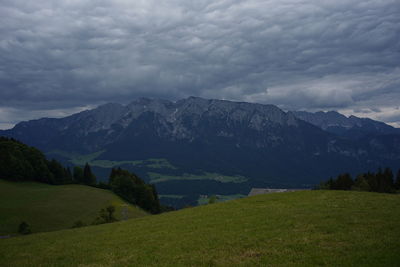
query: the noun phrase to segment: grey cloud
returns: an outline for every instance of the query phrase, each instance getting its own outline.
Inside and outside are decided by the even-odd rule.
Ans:
[[[103,1],[61,1],[41,0],[35,1],[3,0],[0,9],[0,107],[35,110],[69,109],[111,101],[123,102],[139,96],[148,96],[175,99],[191,95],[276,104],[286,109],[366,109],[394,105],[395,99],[400,99],[400,6],[396,0],[371,1],[359,1],[275,0],[269,1],[253,0],[245,1],[231,0],[213,1],[209,0],[189,1],[180,0],[166,1],[129,1],[125,0]]]

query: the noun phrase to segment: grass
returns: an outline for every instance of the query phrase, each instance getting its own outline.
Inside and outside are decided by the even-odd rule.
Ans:
[[[93,166],[105,168],[111,168],[127,164],[131,164],[133,165],[140,164],[135,161],[120,161],[102,160],[95,160],[88,163],[92,166]]]
[[[159,195],[159,198],[164,198],[177,199],[181,199],[185,196],[183,195],[170,195],[172,194],[164,195],[166,194],[162,195],[163,194]]]
[[[319,265],[342,266],[398,266],[400,259],[400,208],[400,195],[394,195],[360,192],[326,191],[300,191],[296,192],[263,195],[193,208],[111,224],[58,231],[0,240],[0,266],[7,266],[147,266],[314,266]]]
[[[72,158],[70,161],[72,164],[77,165],[83,166],[84,165],[91,162],[98,157],[103,153],[105,152],[104,149],[103,151],[99,151],[91,154],[83,155],[78,155]]]
[[[96,160],[99,156],[105,152],[105,150],[99,151],[94,153],[88,154],[83,155],[75,153],[69,153],[64,151],[55,150],[46,154],[49,156],[53,155],[57,155],[62,156],[68,159],[68,161],[77,166],[82,166],[88,163],[92,166],[100,167],[105,168],[111,168],[127,164],[130,164],[136,166],[138,165],[154,169],[178,169],[170,163],[167,159],[159,158],[152,158],[140,160],[126,160],[122,161],[102,160]]]
[[[242,183],[247,181],[247,178],[238,175],[234,176],[229,176],[216,173],[212,173],[206,172],[205,173],[200,175],[190,174],[186,173],[182,175],[166,175],[158,173],[153,172],[149,172],[147,173],[150,178],[150,182],[153,183],[157,183],[174,180],[211,180],[218,181],[224,183]]]
[[[177,169],[177,168],[173,166],[170,162],[165,159],[148,159],[144,160],[124,161],[99,160],[93,160],[88,163],[92,166],[94,166],[106,168],[111,168],[122,165],[129,164],[133,165],[134,166],[143,166],[148,168],[157,169]],[[72,163],[73,161],[70,160]]]
[[[216,203],[217,202],[223,202],[227,201],[242,198],[247,196],[245,195],[240,194],[237,194],[233,195],[217,195]],[[202,205],[207,204],[209,203],[210,197],[213,195],[208,196],[209,195],[205,196],[200,196],[198,200],[197,199],[198,205]]]
[[[151,159],[144,160],[141,162],[143,162],[142,164],[146,165],[147,168],[162,169],[178,169],[170,163],[167,159],[159,158],[160,159],[155,158],[151,158]]]
[[[122,209],[127,210],[127,218],[134,218],[146,215],[146,213],[138,208],[128,204],[116,195],[109,191],[82,185],[69,185],[55,186],[37,183],[17,183],[0,180],[0,235],[15,234],[18,226],[22,221],[26,221],[31,227],[33,232],[53,231],[61,229],[70,228],[76,221],[80,220],[86,223],[92,223],[94,219],[98,216],[99,210],[113,204],[116,208],[116,217],[121,218]]]
[[[105,150],[99,151],[94,153],[82,155],[75,153],[71,153],[63,151],[58,150],[54,150],[47,153],[47,155],[51,157],[51,155],[58,155],[69,159],[70,162],[75,165],[82,166],[86,164],[91,162],[105,152]]]

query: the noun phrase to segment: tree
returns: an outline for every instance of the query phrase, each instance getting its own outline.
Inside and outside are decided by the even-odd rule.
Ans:
[[[396,190],[400,190],[400,168],[397,173],[396,180],[394,186]]]
[[[370,187],[366,178],[366,176],[365,174],[361,174],[356,177],[353,187],[352,185],[352,190],[361,191],[370,191]]]
[[[331,177],[328,181],[324,182],[321,182],[319,186],[318,185],[317,189],[324,190],[332,190],[333,188],[334,179]]]
[[[162,209],[161,206],[159,199],[158,193],[154,184],[150,184],[151,188],[154,198],[153,206],[152,209],[152,213],[160,213]]]
[[[385,168],[385,169],[379,178],[379,192],[388,193],[390,193],[394,191],[394,187],[393,174],[390,168]]]
[[[96,183],[96,178],[94,174],[92,173],[90,165],[87,162],[84,167],[83,174],[83,178],[84,184],[89,185],[95,185]]]
[[[48,167],[52,175],[54,183],[57,184],[63,184],[72,183],[72,176],[69,168],[66,168],[62,166],[59,162],[53,159],[54,160],[49,161],[48,163]]]
[[[394,182],[392,170],[390,168],[386,168],[382,171],[380,167],[377,173],[369,172],[358,175],[354,181],[352,180],[351,175],[347,173],[339,175],[336,179],[332,179],[332,178],[327,181],[322,183],[319,187],[321,189],[346,190],[369,191],[373,192],[388,193],[394,193],[395,191],[400,189],[400,169]]]
[[[21,222],[18,228],[18,233],[25,235],[26,235],[31,233],[31,229],[29,225],[30,224],[28,224],[24,221],[22,222]]]
[[[145,184],[147,185],[135,185],[135,189],[134,189],[136,194],[135,196],[137,205],[142,208],[154,214],[159,213],[160,209],[159,206],[159,202],[156,201],[153,191],[152,187],[153,186]]]
[[[378,175],[374,173],[369,172],[366,174],[366,178],[368,183],[370,187],[370,191],[374,192],[378,192],[379,190],[379,182]]]
[[[92,223],[96,225],[97,224],[111,223],[116,221],[118,220],[114,217],[115,207],[112,205],[110,205],[104,209],[104,208],[99,211],[99,216],[95,219],[96,220]]]
[[[107,221],[109,222],[113,222],[118,220],[114,217],[114,212],[116,211],[115,207],[112,205],[111,205],[106,208],[107,216]]]
[[[72,183],[73,181],[73,176],[70,168],[68,166],[66,169],[66,175],[68,183]]]
[[[208,203],[209,204],[213,204],[217,202],[217,196],[213,195],[209,198]]]
[[[42,152],[33,147],[28,146],[11,138],[0,137],[0,177],[13,181],[34,181],[53,184],[53,176],[49,170],[48,166],[48,162]]]
[[[351,190],[352,185],[353,187],[354,182],[351,177],[349,173],[345,173],[340,175],[339,175],[336,180],[334,180],[332,185],[332,189],[337,190]]]
[[[109,178],[109,184],[112,184],[113,182],[115,177],[118,176],[119,172],[120,170],[121,172],[121,168],[115,169],[116,168],[112,168]]]
[[[129,202],[133,204],[136,204],[136,200],[134,188],[134,183],[132,179],[128,176],[117,176],[113,178],[113,182],[110,184],[112,191]]]
[[[113,192],[115,193],[130,203],[137,205],[145,210],[155,214],[161,212],[161,207],[159,201],[158,195],[156,189],[153,185],[146,184],[144,181],[134,174],[129,172],[130,171],[119,169],[112,169],[109,179],[109,184]]]
[[[146,183],[141,179],[137,176],[137,175],[126,170],[124,170],[119,167],[120,168],[112,168],[109,178],[109,184],[111,185],[116,177],[122,177],[120,176],[130,177],[130,178],[133,182],[134,183],[139,185],[143,185]]]
[[[81,167],[77,166],[75,166],[73,170],[73,177],[75,182],[79,184],[83,184],[84,182],[83,169]]]

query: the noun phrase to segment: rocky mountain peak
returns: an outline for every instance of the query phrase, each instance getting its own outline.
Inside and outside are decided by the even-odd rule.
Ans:
[[[370,134],[384,134],[399,133],[398,129],[384,123],[367,118],[360,118],[353,115],[348,117],[335,111],[322,112],[322,111],[314,113],[303,111],[296,111],[292,113],[298,118],[305,121],[310,123],[322,129],[336,134],[343,135],[349,137],[358,138]]]

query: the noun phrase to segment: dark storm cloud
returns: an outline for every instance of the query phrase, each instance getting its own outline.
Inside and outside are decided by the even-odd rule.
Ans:
[[[59,110],[67,112],[85,106],[112,101],[123,102],[138,96],[148,96],[175,99],[191,95],[276,104],[285,109],[314,109],[369,110],[377,117],[396,113],[396,100],[400,98],[400,6],[397,1],[385,0],[381,1],[253,0],[243,1],[233,0],[213,1],[209,0],[139,1],[116,0],[112,1],[61,1],[39,0],[35,1],[3,0],[0,11],[0,113],[15,114],[9,110],[35,110],[39,114],[60,115]],[[13,119],[2,119],[3,123],[11,123]],[[14,121],[23,117],[14,116]]]

